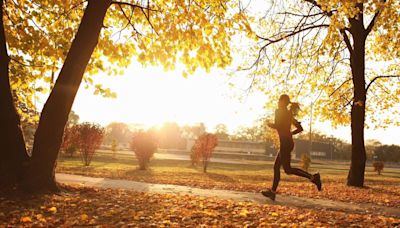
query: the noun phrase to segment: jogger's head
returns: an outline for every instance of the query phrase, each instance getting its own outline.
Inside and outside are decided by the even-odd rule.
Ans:
[[[288,95],[284,94],[282,94],[279,99],[278,106],[281,108],[285,108],[289,105],[290,101],[290,99]]]

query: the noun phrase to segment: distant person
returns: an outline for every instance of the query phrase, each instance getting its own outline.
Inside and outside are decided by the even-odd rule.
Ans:
[[[322,187],[321,181],[319,173],[313,175],[303,170],[296,168],[291,167],[291,152],[294,147],[293,135],[297,134],[303,131],[301,124],[294,118],[297,114],[299,112],[300,108],[298,103],[292,103],[289,111],[287,106],[291,103],[289,96],[285,94],[280,96],[278,104],[278,108],[275,112],[275,119],[274,123],[268,123],[268,126],[272,128],[277,130],[279,136],[280,142],[280,148],[279,152],[276,157],[274,165],[274,175],[272,188],[261,192],[265,196],[271,199],[271,200],[275,200],[276,192],[280,179],[280,167],[283,166],[285,173],[289,175],[294,175],[306,178],[316,185],[318,190],[321,191]],[[294,125],[296,129],[291,132],[291,126]]]

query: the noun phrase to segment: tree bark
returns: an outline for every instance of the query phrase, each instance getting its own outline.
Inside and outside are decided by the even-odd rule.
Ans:
[[[59,76],[49,97],[45,104],[41,114],[38,128],[35,135],[32,157],[29,168],[29,177],[26,188],[31,191],[52,191],[57,190],[57,185],[55,179],[55,174],[56,160],[61,146],[64,129],[67,122],[70,111],[84,74],[86,67],[97,44],[105,15],[110,5],[111,0],[89,0],[82,19],[77,33],[73,41]]]
[[[358,20],[353,19],[351,22],[351,32],[353,39],[353,50],[350,56],[350,63],[351,67],[353,84],[354,88],[353,92],[354,98],[351,111],[351,125],[352,147],[351,164],[348,176],[347,185],[351,186],[362,187],[364,186],[364,177],[366,161],[366,153],[364,141],[364,132],[365,114],[366,100],[365,77],[365,45],[366,35],[363,23],[363,18],[359,16]]]
[[[206,173],[207,171],[208,161],[206,160],[204,161],[203,162],[203,172]]]
[[[10,85],[9,74],[9,66],[10,58],[8,54],[6,43],[6,38],[4,29],[3,14],[3,0],[1,1],[0,20],[0,99],[0,107],[1,105],[0,117],[0,187],[13,187],[19,183],[24,176],[24,171],[29,158],[28,154],[27,154],[22,130],[20,124],[20,118],[15,107]]]

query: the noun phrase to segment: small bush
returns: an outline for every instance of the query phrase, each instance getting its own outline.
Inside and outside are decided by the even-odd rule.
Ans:
[[[192,165],[194,165],[198,164],[201,160],[203,164],[203,172],[206,172],[207,170],[208,163],[212,155],[212,153],[214,149],[218,144],[218,140],[217,136],[213,134],[206,133],[204,134],[199,136],[192,148],[191,153],[191,157]]]
[[[303,153],[301,157],[301,166],[303,170],[308,171],[309,168],[311,163],[311,159],[309,155],[304,153]]]
[[[158,143],[156,138],[154,134],[150,132],[138,132],[134,134],[132,139],[130,145],[131,150],[134,151],[135,154],[139,164],[139,169],[142,170],[146,170],[150,161],[158,147]]]
[[[373,163],[374,171],[376,171],[378,175],[381,175],[382,170],[383,172],[384,166],[384,162],[382,161],[374,161]]]
[[[77,141],[77,146],[81,154],[82,161],[85,166],[89,166],[91,162],[92,158],[95,153],[95,152],[100,146],[102,142],[104,134],[104,128],[97,124],[96,124],[85,122],[74,127],[77,135],[78,140]]]
[[[65,128],[63,137],[63,141],[61,146],[61,150],[65,153],[69,155],[71,157],[73,157],[74,153],[78,150],[77,144],[79,139],[79,137],[76,125],[73,125],[75,126]]]

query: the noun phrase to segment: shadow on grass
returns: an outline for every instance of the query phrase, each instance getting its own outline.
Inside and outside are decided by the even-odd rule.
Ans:
[[[211,179],[215,181],[222,182],[233,183],[237,183],[238,181],[226,175],[214,173],[204,173],[204,175]]]
[[[149,168],[146,170],[142,170],[137,167],[133,169],[130,169],[124,172],[125,175],[127,176],[131,176],[135,177],[140,176],[144,176],[149,177],[154,176],[154,171],[150,168]]]

